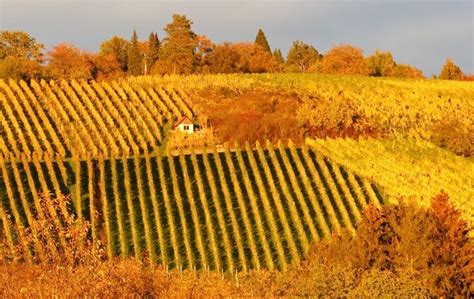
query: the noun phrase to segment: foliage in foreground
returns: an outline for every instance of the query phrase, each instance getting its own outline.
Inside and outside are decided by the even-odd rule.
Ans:
[[[72,296],[118,296],[122,295],[198,297],[219,296],[325,296],[368,297],[391,296],[469,296],[474,290],[473,278],[474,263],[472,258],[474,251],[473,240],[468,238],[469,229],[456,210],[450,205],[446,194],[439,194],[428,209],[403,202],[399,205],[367,208],[357,230],[357,238],[348,233],[329,241],[314,244],[304,261],[292,266],[285,271],[261,271],[226,274],[204,271],[197,272],[189,270],[183,272],[151,267],[147,264],[135,259],[104,260],[92,244],[82,247],[83,252],[81,261],[66,259],[34,263],[2,261],[2,271],[0,275],[0,295],[5,297]],[[71,241],[83,238],[83,230],[77,228],[79,223],[72,221],[72,228],[65,227],[64,231]],[[79,226],[88,229],[87,223],[83,223]],[[44,222],[35,228],[45,227]],[[53,233],[46,228],[45,233]],[[52,256],[58,253],[50,252]]]

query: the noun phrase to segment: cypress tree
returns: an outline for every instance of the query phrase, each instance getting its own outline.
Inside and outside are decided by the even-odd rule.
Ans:
[[[142,74],[143,72],[143,58],[139,45],[139,43],[136,31],[134,29],[132,36],[129,47],[128,52],[128,72],[130,75],[137,76]]]
[[[149,36],[147,51],[146,55],[146,59],[147,69],[151,69],[155,62],[158,60],[159,56],[160,42],[157,33],[156,33],[151,32]]]
[[[259,29],[255,40],[255,44],[259,45],[266,51],[271,54],[271,50],[270,46],[262,29]]]

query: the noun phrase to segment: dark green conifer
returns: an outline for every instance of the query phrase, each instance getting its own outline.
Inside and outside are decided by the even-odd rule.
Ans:
[[[128,73],[131,75],[135,76],[142,75],[143,73],[143,55],[140,49],[139,43],[136,31],[134,29],[132,36],[129,47],[128,52]]]
[[[271,54],[271,50],[270,46],[262,29],[259,29],[255,40],[255,44],[259,45],[266,51]]]
[[[159,57],[160,42],[157,33],[152,32],[149,37],[147,50],[146,57],[146,63],[149,71],[158,59]]]

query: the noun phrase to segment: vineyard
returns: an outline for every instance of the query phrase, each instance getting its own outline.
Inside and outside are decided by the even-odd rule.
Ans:
[[[380,205],[383,201],[376,187],[369,181],[305,147],[297,148],[290,142],[287,148],[280,143],[276,148],[270,143],[263,147],[258,143],[253,150],[248,143],[244,150],[226,148],[225,152],[210,151],[197,154],[162,157],[150,156],[146,150],[143,156],[126,159],[100,159],[57,161],[46,159],[43,163],[34,155],[33,161],[11,162],[1,162],[0,197],[2,201],[0,215],[11,253],[19,254],[14,243],[25,244],[24,231],[44,200],[49,203],[57,193],[71,194],[74,212],[92,222],[92,238],[102,238],[107,245],[107,253],[110,257],[118,255],[133,255],[139,258],[146,251],[152,261],[173,267],[222,269],[231,271],[263,268],[282,269],[303,256],[312,240],[317,240],[345,227],[352,231],[360,216],[360,212],[370,201]],[[34,247],[36,255],[43,251]],[[11,221],[7,221],[7,215],[12,215]],[[34,248],[22,248],[27,252]]]
[[[322,153],[338,163],[359,174],[376,182],[386,197],[392,199],[415,197],[421,203],[427,205],[430,199],[443,190],[449,194],[451,200],[455,206],[464,212],[464,217],[474,224],[474,206],[472,202],[474,195],[474,162],[470,159],[459,157],[426,141],[409,139],[370,139],[357,141],[349,139],[328,139],[326,140],[308,140],[308,144],[312,146],[317,152]]]
[[[62,159],[72,157],[83,158],[100,156],[105,157],[125,156],[142,153],[146,149],[157,147],[162,143],[166,129],[166,125],[182,115],[193,117],[186,94],[181,90],[156,86],[147,88],[131,87],[127,82],[93,83],[71,81],[47,82],[43,80],[39,83],[34,80],[30,83],[0,80],[0,154],[7,158],[19,159],[24,154],[29,161],[35,154],[40,159],[47,155],[52,159]]]
[[[310,75],[268,75],[230,75],[142,77],[110,82],[78,81],[0,81],[0,237],[6,241],[0,251],[12,257],[41,258],[44,244],[32,245],[27,242],[25,234],[33,220],[43,217],[40,206],[51,204],[59,194],[70,196],[72,213],[91,222],[90,238],[104,242],[108,257],[130,255],[174,268],[190,268],[235,271],[254,269],[284,269],[304,256],[310,243],[346,229],[353,233],[362,211],[370,202],[379,205],[401,197],[415,197],[425,202],[443,189],[472,222],[473,217],[473,165],[471,159],[459,157],[422,139],[429,139],[432,126],[449,114],[470,128],[474,127],[474,86],[468,83],[437,82]],[[240,146],[219,145],[209,148],[188,148],[176,155],[163,155],[171,126],[181,116],[206,118],[205,112],[193,100],[197,93],[213,86],[230,90],[236,94],[253,89],[273,90],[280,89],[296,94],[297,115],[303,117],[302,122],[312,122],[312,105],[323,99],[329,101],[338,98],[353,102],[372,123],[395,136],[405,136],[397,139],[315,140],[303,145],[270,143]],[[50,213],[69,213],[66,206]],[[55,226],[62,226],[61,215],[56,215]],[[46,244],[56,250],[51,239]]]
[[[162,78],[144,77],[135,79],[135,84],[170,84],[184,88],[192,86],[192,90],[206,90],[210,88],[226,88],[239,93],[246,90],[283,90],[298,94],[303,100],[297,112],[303,120],[307,119],[310,123],[321,116],[315,114],[314,105],[323,100],[332,101],[339,98],[354,105],[358,110],[359,114],[365,116],[372,125],[389,133],[400,133],[411,137],[429,139],[432,134],[432,127],[445,118],[458,120],[468,128],[474,128],[474,84],[467,82],[463,82],[423,80],[407,80],[391,78],[378,78],[322,75],[316,74],[271,74],[251,75],[245,74],[239,75],[196,75],[183,77],[177,76],[170,76]]]

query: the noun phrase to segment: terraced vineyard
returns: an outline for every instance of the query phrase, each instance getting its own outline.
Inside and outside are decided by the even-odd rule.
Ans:
[[[150,156],[146,150],[142,156],[126,159],[101,159],[54,161],[47,159],[42,163],[35,155],[30,163],[24,156],[21,162],[0,162],[0,211],[1,223],[13,254],[17,254],[14,243],[24,244],[22,231],[33,218],[40,203],[39,192],[47,190],[46,200],[51,200],[55,193],[71,194],[76,214],[92,221],[92,237],[106,239],[108,256],[133,255],[140,257],[145,250],[153,261],[174,267],[223,269],[228,271],[267,268],[285,269],[290,262],[300,260],[312,240],[317,240],[345,227],[351,230],[360,217],[360,212],[370,201],[379,204],[383,201],[376,187],[366,180],[305,147],[295,148],[291,142],[287,148],[281,144],[275,149],[270,143],[263,147],[257,144],[254,150],[247,144],[244,150],[206,151],[202,154],[171,156],[166,158]],[[5,216],[12,215],[10,223]],[[90,217],[97,213],[98,217]]]
[[[18,82],[11,80],[7,83],[0,79],[0,154],[8,158],[19,159],[23,154],[30,160],[33,155],[37,155],[41,160],[45,156],[61,159],[69,157],[85,158],[90,157],[112,157],[144,153],[145,149],[159,146],[164,138],[166,124],[183,115],[194,117],[185,91],[172,88],[164,88],[157,84],[143,88],[135,83],[133,87],[125,81],[108,83],[65,81],[60,82],[32,81],[29,85],[22,81]]]
[[[321,153],[328,156],[333,160],[344,165],[349,169],[375,181],[379,185],[387,200],[392,199],[396,201],[400,196],[407,197],[415,196],[418,202],[422,204],[429,204],[429,200],[443,190],[448,193],[453,204],[464,212],[464,217],[474,225],[474,205],[472,201],[474,197],[474,160],[457,156],[448,150],[442,149],[427,141],[410,139],[369,139],[364,140],[338,139],[316,140],[308,140],[308,144]]]

